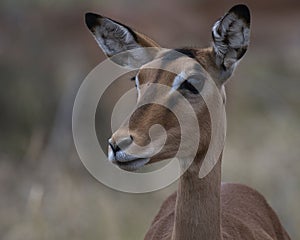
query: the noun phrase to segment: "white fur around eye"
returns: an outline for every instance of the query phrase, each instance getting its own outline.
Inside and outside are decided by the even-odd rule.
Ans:
[[[204,80],[203,76],[196,76],[198,75],[188,77],[186,73],[185,72],[181,72],[181,73],[177,75],[174,79],[172,86],[171,93],[179,89],[179,88],[184,81],[187,81],[195,87],[198,91],[199,93],[202,89],[204,84]]]
[[[138,76],[135,77],[135,82],[138,96],[138,101],[140,97],[140,86]]]
[[[187,76],[185,72],[183,71],[175,77],[173,82],[171,92],[175,91],[179,88],[183,81],[184,82],[186,80]]]

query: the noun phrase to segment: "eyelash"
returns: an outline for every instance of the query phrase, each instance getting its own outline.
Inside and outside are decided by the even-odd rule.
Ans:
[[[181,83],[180,87],[177,89],[180,89],[185,90],[185,89],[189,91],[194,94],[199,94],[199,92],[191,83],[186,80],[182,83]]]
[[[136,77],[134,76],[131,78],[130,79],[131,81],[135,81]],[[137,84],[135,82],[135,87],[137,87]]]

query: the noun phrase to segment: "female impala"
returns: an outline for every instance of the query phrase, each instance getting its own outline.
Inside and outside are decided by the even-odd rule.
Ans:
[[[206,94],[213,103],[215,95],[205,86],[210,78],[214,81],[225,105],[225,97],[224,84],[231,75],[238,62],[247,50],[250,34],[250,11],[245,5],[237,5],[230,9],[228,13],[215,23],[212,30],[213,42],[213,47],[202,49],[193,48],[176,50],[185,55],[175,58],[170,57],[165,49],[160,51],[159,45],[152,40],[122,24],[105,17],[90,13],[86,13],[86,24],[94,35],[99,45],[106,55],[111,57],[126,50],[130,50],[140,48],[139,54],[128,54],[117,63],[135,67],[139,64],[139,70],[135,78],[138,92],[138,102],[143,101],[144,97],[161,98],[167,101],[173,96],[173,92],[179,92],[189,101],[197,115],[201,137],[196,156],[191,164],[180,178],[177,192],[166,199],[145,236],[145,240],[218,240],[222,239],[263,240],[271,239],[282,240],[290,239],[280,222],[277,216],[261,194],[248,187],[238,184],[221,183],[221,162],[222,154],[218,158],[214,167],[206,177],[199,179],[198,174],[209,144],[211,135],[211,121],[209,111],[200,94]],[[109,142],[109,160],[123,169],[130,170],[135,170],[147,164],[174,157],[178,148],[180,136],[180,127],[172,112],[181,106],[180,100],[172,104],[172,109],[168,109],[156,104],[150,104],[143,107],[137,108],[126,124],[122,125],[112,136]],[[148,130],[155,124],[160,124],[166,129],[167,139],[161,151],[153,157],[142,152],[131,156],[130,150],[134,143],[141,146],[146,146],[150,140]],[[158,83],[169,87],[172,91],[168,94],[161,96],[149,88],[150,83]],[[160,64],[167,65],[178,72],[183,73],[184,77],[176,75],[171,72],[152,68]],[[200,64],[197,74],[191,75],[187,68],[193,64]],[[156,47],[159,51],[151,53],[140,47]],[[186,123],[190,130],[193,135],[193,126],[189,126],[189,116],[187,112]],[[186,159],[183,156],[180,160],[180,166],[185,166]],[[185,151],[188,152],[190,143],[185,143]],[[129,133],[123,126],[129,125]],[[157,142],[158,139],[150,139]]]

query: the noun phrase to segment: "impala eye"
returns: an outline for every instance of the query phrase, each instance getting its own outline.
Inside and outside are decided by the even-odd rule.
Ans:
[[[180,85],[179,89],[184,89],[188,90],[192,93],[194,94],[198,94],[199,93],[197,89],[189,82],[186,80]]]
[[[189,91],[191,94],[199,94],[201,91],[204,85],[204,80],[205,78],[201,75],[198,74],[198,75],[191,76],[186,79],[186,80],[181,83],[178,89],[185,90]]]

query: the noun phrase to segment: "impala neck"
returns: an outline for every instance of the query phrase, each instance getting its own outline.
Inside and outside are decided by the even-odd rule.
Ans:
[[[198,156],[187,171],[180,177],[177,195],[175,217],[175,223],[172,236],[172,240],[192,240],[196,239],[203,240],[221,240],[221,212],[220,197],[221,175],[221,161],[222,155],[219,159],[213,170],[204,178],[200,179],[198,176],[199,171],[195,171],[196,165],[202,158]]]

